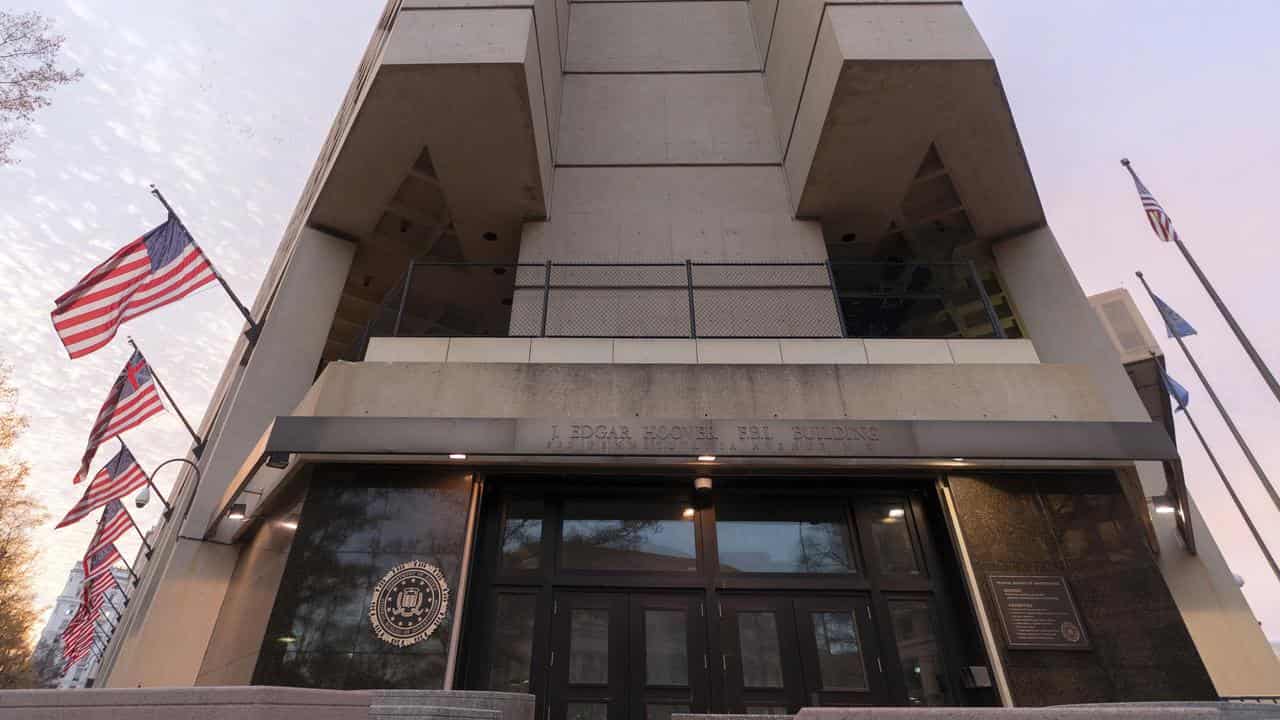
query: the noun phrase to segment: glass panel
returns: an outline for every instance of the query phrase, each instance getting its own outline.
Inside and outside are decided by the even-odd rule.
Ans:
[[[604,703],[580,703],[570,702],[567,707],[567,720],[607,720],[608,714],[608,705]]]
[[[645,610],[644,615],[645,627],[646,678],[648,686],[673,686],[684,687],[688,685],[688,670],[686,612],[677,610]]]
[[[746,706],[746,714],[751,715],[786,715],[790,714],[787,707],[783,706]]]
[[[682,517],[684,506],[677,503],[663,504],[639,501],[598,500],[565,502],[561,554],[561,566],[570,569],[593,570],[624,569],[634,571],[668,571],[691,572],[696,570],[696,551],[693,520]]]
[[[1126,563],[1136,559],[1140,542],[1130,520],[1132,513],[1123,495],[1116,493],[1095,493],[1083,494],[1046,493],[1043,497],[1056,526],[1063,555],[1069,560],[1091,557],[1106,557],[1111,563]]]
[[[928,603],[924,601],[889,601],[889,606],[893,630],[907,690],[909,705],[937,706],[946,704],[944,669],[932,616]]]
[[[575,684],[601,684],[608,684],[609,647],[609,612],[604,609],[574,609],[571,615],[569,673],[569,682]]]
[[[854,614],[850,612],[814,612],[812,616],[821,680],[821,688],[829,690],[867,690],[867,679]]]
[[[337,689],[362,687],[441,688],[452,629],[452,612],[429,638],[401,649],[375,635],[368,615],[373,585],[394,566],[414,559],[439,567],[449,588],[456,592],[470,497],[470,482],[460,473],[445,474],[411,467],[354,465],[341,467],[319,466],[306,497],[266,633],[253,683]]]
[[[880,504],[871,506],[870,511],[873,517],[871,531],[878,564],[881,572],[892,574],[919,574],[920,570],[914,550],[906,518],[907,508],[906,504]]]
[[[537,569],[540,563],[543,523],[543,502],[539,500],[517,500],[509,501],[502,536],[502,567],[508,569]]]
[[[645,720],[670,720],[672,713],[678,713],[686,714],[690,712],[690,706],[686,704],[646,704],[645,709]]]
[[[495,643],[489,690],[512,692],[529,692],[531,658],[536,602],[535,596],[531,595],[499,594],[496,611]]]
[[[719,561],[724,572],[811,573],[843,573],[856,572],[852,557],[848,525],[842,502],[837,502],[834,507],[784,505],[747,507],[728,505],[718,506],[716,523]]]
[[[747,688],[782,688],[783,683],[780,648],[775,614],[771,612],[743,612],[738,614],[738,626],[742,667],[742,685]]]

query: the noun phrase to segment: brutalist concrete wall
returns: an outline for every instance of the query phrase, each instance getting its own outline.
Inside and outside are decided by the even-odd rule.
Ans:
[[[957,517],[1016,706],[1031,706],[1126,701],[1212,700],[1218,696],[1149,548],[1143,531],[1115,477],[1103,474],[1068,478],[1040,478],[1024,473],[1004,476],[951,477],[949,481]],[[1092,644],[1087,651],[1009,650],[988,579],[993,574],[1059,575],[1065,577]]]

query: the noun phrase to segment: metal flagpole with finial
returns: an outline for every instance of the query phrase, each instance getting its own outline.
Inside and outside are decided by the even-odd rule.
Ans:
[[[148,361],[147,366],[150,370],[153,379],[177,415],[194,442],[192,453],[199,459],[204,449],[205,441],[195,431],[159,377],[153,365]],[[127,340],[134,350],[145,359],[134,339],[130,336]]]
[[[1266,489],[1276,507],[1280,510],[1280,498],[1268,477],[1209,382],[1182,339],[1182,334],[1169,325],[1169,320],[1162,311],[1161,316],[1169,333],[1178,345],[1213,403],[1223,418],[1227,427],[1242,450],[1246,458]],[[1141,271],[1135,273],[1153,302],[1158,308],[1163,304],[1154,294]],[[1194,335],[1194,330],[1189,331]]]
[[[209,266],[214,276],[250,326],[244,333],[251,345],[256,342],[260,334],[261,326],[253,317],[250,311],[239,299],[222,275],[210,259]],[[192,234],[155,184],[151,184],[149,188],[151,193],[165,208],[169,214],[179,225],[190,239],[193,246],[202,254],[204,253]]]
[[[1125,158],[1120,162],[1130,174],[1136,185],[1153,228],[1161,239],[1174,243],[1201,283],[1277,400],[1280,401],[1280,383],[1252,344],[1207,277],[1193,258],[1173,227],[1172,221],[1138,177],[1129,160]]]
[[[121,553],[120,558],[121,562],[125,565],[126,569],[130,575],[132,584],[136,586],[139,582],[139,578],[135,573],[132,567]],[[129,596],[126,592],[126,598]],[[119,589],[123,592],[123,588]],[[118,582],[117,585],[119,588]]]

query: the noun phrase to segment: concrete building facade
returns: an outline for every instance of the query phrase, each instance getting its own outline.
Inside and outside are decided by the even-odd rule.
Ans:
[[[383,14],[254,305],[262,335],[235,348],[204,420],[200,474],[185,477],[138,590],[105,656],[100,684],[114,688],[215,685],[492,690],[534,693],[537,717],[553,720],[658,720],[688,712],[789,714],[817,705],[1030,705],[1129,700],[1196,700],[1280,693],[1280,669],[1198,513],[1152,514],[1150,498],[1168,498],[1176,447],[1147,411],[1046,223],[993,59],[961,3],[792,0],[394,0]]]

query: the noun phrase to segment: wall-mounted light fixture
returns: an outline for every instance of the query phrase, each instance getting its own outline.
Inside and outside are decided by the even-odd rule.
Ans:
[[[228,519],[237,521],[242,520],[246,517],[247,505],[242,503],[237,503],[230,506],[227,515]]]
[[[273,452],[268,453],[265,464],[269,467],[277,469],[283,469],[288,466],[290,459],[290,454],[286,452]]]
[[[1150,498],[1153,509],[1157,514],[1173,514],[1178,511],[1176,503],[1173,498],[1167,495],[1163,495]]]

